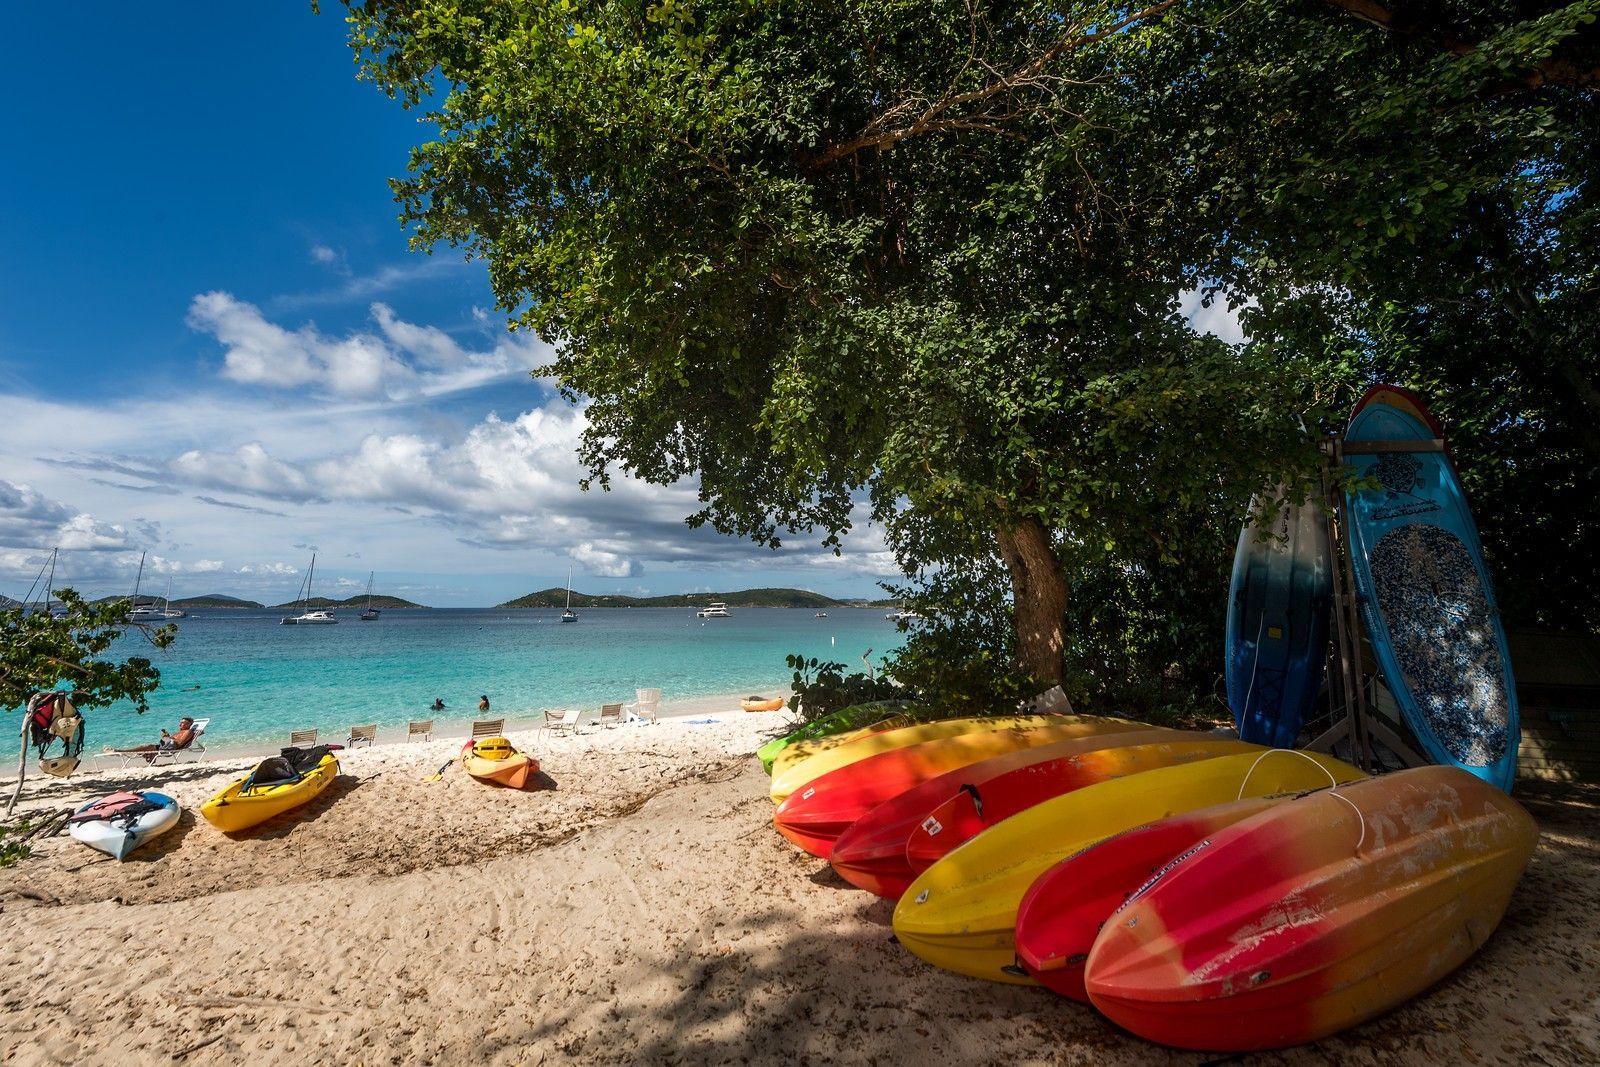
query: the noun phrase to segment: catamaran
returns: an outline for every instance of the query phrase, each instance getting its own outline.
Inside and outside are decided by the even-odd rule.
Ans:
[[[339,621],[330,609],[311,609],[309,604],[314,576],[315,553],[313,553],[305,582],[303,586],[303,594],[296,599],[302,610],[298,615],[285,616],[280,619],[280,625],[324,625],[335,624]]]
[[[707,607],[697,612],[695,617],[703,619],[730,617],[726,604],[722,602],[711,602]]]
[[[142,572],[147,554],[142,552],[133,592],[130,599],[132,606],[126,616],[128,622],[149,622],[163,617],[156,607],[154,600],[144,606],[138,603],[139,590],[142,579]]]

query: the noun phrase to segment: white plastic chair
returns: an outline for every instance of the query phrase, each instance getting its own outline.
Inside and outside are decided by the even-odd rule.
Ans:
[[[573,708],[546,711],[544,721],[540,729],[541,734],[546,733],[556,734],[564,732],[576,735],[579,721],[581,714],[581,709]]]
[[[625,721],[643,721],[647,719],[654,723],[657,719],[662,690],[658,688],[638,688],[636,692],[636,700],[626,705],[627,717]]]

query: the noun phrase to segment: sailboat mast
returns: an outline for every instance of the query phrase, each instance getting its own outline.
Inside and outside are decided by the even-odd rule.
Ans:
[[[571,583],[572,567],[569,563],[569,573],[566,590],[566,602],[565,606],[566,610],[570,611]]]

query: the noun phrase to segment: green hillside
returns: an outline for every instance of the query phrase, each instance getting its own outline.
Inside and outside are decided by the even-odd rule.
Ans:
[[[211,594],[172,600],[172,607],[186,609],[259,609],[265,606],[261,603],[221,594]]]
[[[368,599],[364,593],[344,600],[336,600],[323,597],[314,597],[304,603],[305,607],[318,609],[337,608],[361,609],[367,607]],[[427,606],[391,596],[373,595],[370,599],[371,606],[378,609],[419,609]],[[301,607],[301,602],[296,601],[272,606],[275,610],[280,609],[286,610]]]
[[[597,608],[702,608],[713,601],[725,602],[730,608],[756,608],[761,607],[813,609],[842,606],[844,602],[809,591],[790,588],[758,588],[722,593],[694,593],[640,598],[621,595],[593,595],[572,591],[571,602],[574,609]],[[560,609],[566,604],[567,592],[563,587],[554,587],[525,595],[497,606],[503,608],[517,608]]]

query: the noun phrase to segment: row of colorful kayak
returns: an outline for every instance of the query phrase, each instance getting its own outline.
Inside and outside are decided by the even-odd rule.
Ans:
[[[1497,925],[1538,838],[1533,820],[1500,790],[1459,768],[1429,767],[1372,778],[1332,757],[1101,717],[1065,715],[954,719],[916,725],[887,721],[828,736],[789,740],[773,757],[771,790],[778,832],[864,890],[897,901],[892,922],[900,944],[943,969],[993,981],[1040,985],[1095,1007],[1126,1029],[1160,1043],[1219,1052],[1277,1048],[1315,1040],[1392,1009],[1450,972],[1482,944]]]
[[[238,833],[306,805],[322,793],[341,772],[335,751],[342,746],[325,745],[308,748],[284,748],[279,755],[261,761],[245,776],[228,784],[200,807],[202,817],[224,833]],[[69,817],[69,835],[87,846],[122,860],[139,847],[177,826],[181,812],[178,802],[168,794],[151,790],[135,792],[118,792],[84,804]],[[542,789],[537,760],[517,750],[506,737],[468,741],[457,758],[470,777],[487,784],[518,789]]]

